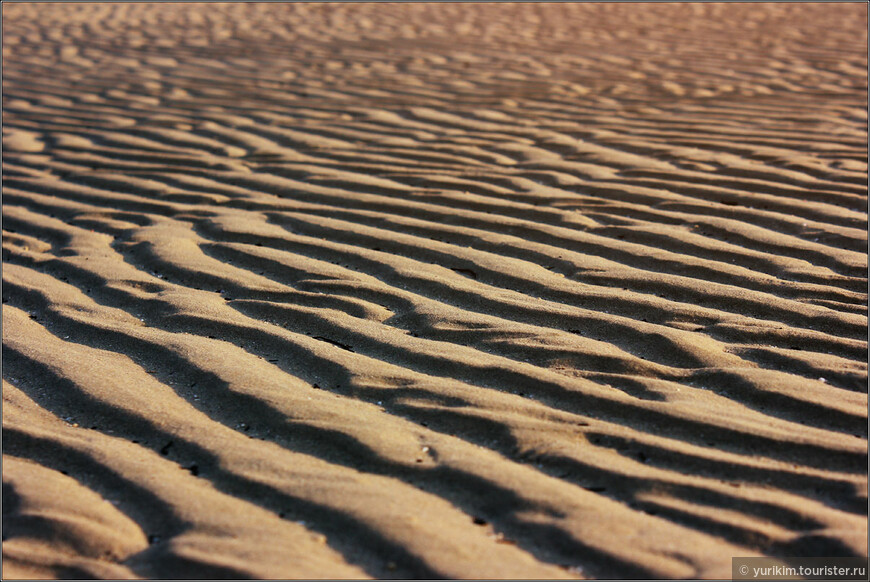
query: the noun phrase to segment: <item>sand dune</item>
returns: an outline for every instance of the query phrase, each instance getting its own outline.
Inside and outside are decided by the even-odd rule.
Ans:
[[[3,5],[3,577],[7,578],[730,578],[732,556],[867,556],[867,7],[862,4],[96,4],[7,4]]]

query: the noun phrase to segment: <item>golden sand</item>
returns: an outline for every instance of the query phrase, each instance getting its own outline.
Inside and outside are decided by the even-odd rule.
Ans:
[[[730,578],[732,556],[867,556],[867,10],[866,4],[49,4],[3,3],[3,577],[129,578]]]

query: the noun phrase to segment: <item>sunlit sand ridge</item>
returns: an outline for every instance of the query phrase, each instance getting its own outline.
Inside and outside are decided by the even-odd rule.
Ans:
[[[3,577],[176,578],[731,578],[731,556],[867,556],[867,7],[863,4],[65,4],[3,5]]]

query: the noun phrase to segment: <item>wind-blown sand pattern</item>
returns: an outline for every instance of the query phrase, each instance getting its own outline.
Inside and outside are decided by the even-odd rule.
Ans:
[[[3,10],[3,577],[504,578],[731,577],[731,556],[867,556],[867,7],[863,4],[405,4],[5,4]]]

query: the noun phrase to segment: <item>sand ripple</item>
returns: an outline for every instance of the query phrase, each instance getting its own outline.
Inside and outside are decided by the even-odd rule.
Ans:
[[[3,577],[508,578],[730,577],[731,556],[867,555],[867,8],[859,4],[596,4],[506,5],[122,4],[4,5],[3,16]]]

